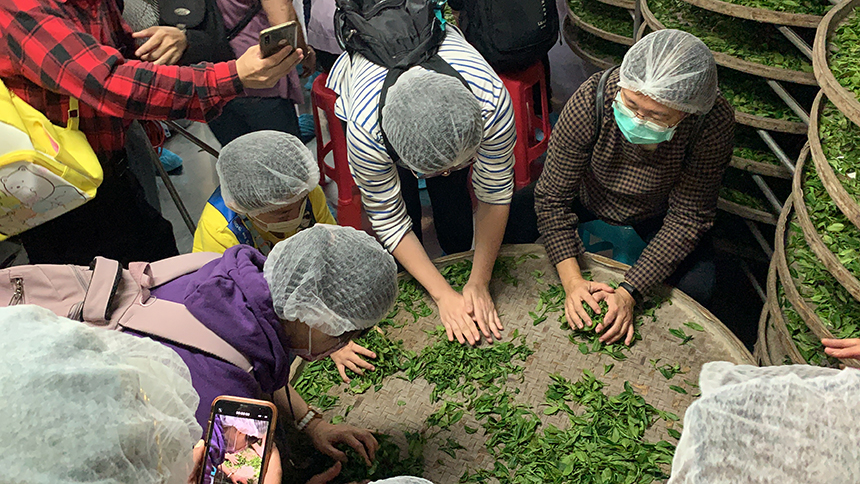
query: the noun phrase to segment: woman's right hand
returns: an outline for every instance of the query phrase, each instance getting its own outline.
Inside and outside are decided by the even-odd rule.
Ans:
[[[306,484],[327,484],[338,476],[342,469],[342,464],[338,460],[334,465],[322,473],[316,475],[311,478]],[[349,483],[352,484],[366,484],[370,481],[365,480],[360,483]]]
[[[253,45],[241,56],[236,61],[237,75],[245,88],[271,88],[297,66],[303,60],[303,53],[301,49],[293,50],[291,46],[286,46],[278,52],[266,58],[262,57],[259,45]]]
[[[603,291],[610,294],[614,293],[614,289],[606,284],[586,280],[582,277],[574,278],[564,285],[566,291],[565,306],[565,316],[567,321],[571,328],[575,327],[581,329],[587,326],[591,327],[593,324],[582,303],[588,304],[597,315],[601,312],[598,302],[593,295],[599,291]]]
[[[480,341],[480,333],[476,323],[471,314],[465,297],[451,288],[441,297],[435,300],[439,310],[441,321],[446,330],[448,341],[454,341],[455,337],[460,344],[467,342],[473,345]]]

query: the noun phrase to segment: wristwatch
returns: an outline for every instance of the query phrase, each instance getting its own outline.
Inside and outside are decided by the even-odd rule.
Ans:
[[[642,294],[634,287],[628,282],[625,281],[621,283],[620,282],[619,287],[623,288],[633,297],[635,302],[638,304],[642,302],[643,298]]]

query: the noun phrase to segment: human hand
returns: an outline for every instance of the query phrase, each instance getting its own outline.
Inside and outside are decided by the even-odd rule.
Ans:
[[[324,472],[316,475],[311,478],[306,484],[326,484],[338,476],[342,469],[342,464],[338,460],[334,465]],[[370,480],[364,480],[360,484],[367,484]],[[354,482],[348,484],[359,484]]]
[[[566,291],[565,306],[565,316],[568,324],[571,328],[575,327],[582,330],[585,326],[591,327],[593,323],[582,304],[588,304],[596,314],[600,314],[601,310],[594,294],[602,291],[608,294],[612,294],[615,290],[607,284],[590,281],[580,277],[564,285]]]
[[[248,481],[257,477],[257,469],[251,466],[244,466],[230,473],[229,478],[233,484],[248,484]]]
[[[489,344],[493,341],[490,332],[497,339],[501,339],[502,326],[487,284],[473,283],[470,281],[464,286],[462,294],[466,303],[466,310],[477,324]]]
[[[304,53],[304,57],[301,63],[302,67],[302,71],[301,78],[305,78],[309,77],[316,72],[316,62],[317,62],[315,50],[308,44],[304,49],[302,49]]]
[[[187,484],[195,484],[199,481],[200,475],[203,471],[203,465],[205,453],[205,443],[203,440],[199,440],[192,450],[192,456],[194,465],[191,473],[188,477]]]
[[[860,339],[856,338],[849,339],[822,339],[821,341],[825,348],[825,353],[829,356],[837,358],[860,358]]]
[[[359,375],[363,375],[363,369],[370,371],[375,371],[374,365],[362,359],[360,355],[373,359],[376,359],[376,354],[372,351],[365,348],[357,344],[351,340],[346,346],[335,352],[331,356],[343,381],[346,383],[351,382],[345,372],[346,367]]]
[[[235,465],[238,463],[238,458],[236,454],[226,453],[225,452],[224,459]]]
[[[269,57],[263,59],[259,45],[253,45],[241,56],[236,61],[237,74],[245,88],[271,88],[297,66],[304,56],[301,48],[293,51],[292,47],[287,46]]]
[[[154,26],[132,34],[134,39],[148,38],[148,40],[135,51],[135,56],[144,61],[152,62],[157,65],[173,65],[178,62],[186,50],[188,45],[185,33],[176,27],[168,26]]]
[[[460,344],[467,342],[472,346],[480,340],[480,333],[470,312],[472,308],[468,306],[465,296],[451,289],[436,301],[440,314],[441,321],[446,330],[448,341],[454,341],[455,337]]]
[[[620,287],[612,293],[601,291],[594,295],[597,301],[607,301],[608,307],[602,323],[598,325],[595,331],[600,334],[604,329],[609,328],[599,339],[602,343],[611,344],[623,337],[625,337],[624,343],[629,346],[633,340],[634,334],[633,313],[635,305],[635,300],[632,295],[623,288]]]
[[[364,458],[367,466],[371,465],[378,447],[378,443],[369,430],[357,428],[346,424],[334,425],[325,422],[321,419],[314,419],[306,428],[305,432],[311,439],[315,447],[323,453],[341,462],[347,462],[347,455],[336,448],[334,444],[343,443],[348,445]]]

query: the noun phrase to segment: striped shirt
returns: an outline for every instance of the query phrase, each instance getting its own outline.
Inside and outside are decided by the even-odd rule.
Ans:
[[[392,251],[412,228],[400,190],[400,184],[395,164],[387,154],[377,118],[379,95],[388,70],[372,63],[358,53],[352,57],[343,53],[332,68],[326,85],[339,95],[335,108],[336,115],[347,123],[347,140],[350,170],[361,193],[364,206],[375,232],[387,250]],[[476,50],[466,42],[458,30],[449,26],[448,33],[439,50],[439,55],[463,76],[481,106],[484,123],[483,140],[478,150],[476,161],[472,168],[472,183],[477,200],[490,204],[509,204],[513,193],[513,150],[516,139],[516,133],[511,99],[501,80]]]

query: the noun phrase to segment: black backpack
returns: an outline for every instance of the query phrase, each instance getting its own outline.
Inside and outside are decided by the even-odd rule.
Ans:
[[[466,38],[484,57],[497,72],[508,72],[524,70],[542,59],[548,52],[559,38],[559,18],[554,0],[450,0],[449,5],[456,10],[461,10],[465,25],[464,33]]]
[[[336,0],[337,8],[334,19],[336,35],[341,48],[351,55],[359,53],[373,63],[389,69],[381,91],[378,110],[379,125],[387,152],[394,162],[399,161],[399,156],[391,146],[382,128],[382,112],[389,89],[403,73],[413,66],[418,66],[457,78],[469,89],[468,84],[461,75],[438,55],[439,48],[445,38],[445,27],[441,14],[445,0]]]
[[[235,59],[235,54],[229,42],[239,34],[261,10],[262,6],[259,0],[253,4],[234,27],[227,31],[224,20],[215,0],[158,0],[161,25],[175,26],[185,29],[188,46],[178,65],[191,65],[203,62],[223,62]]]

